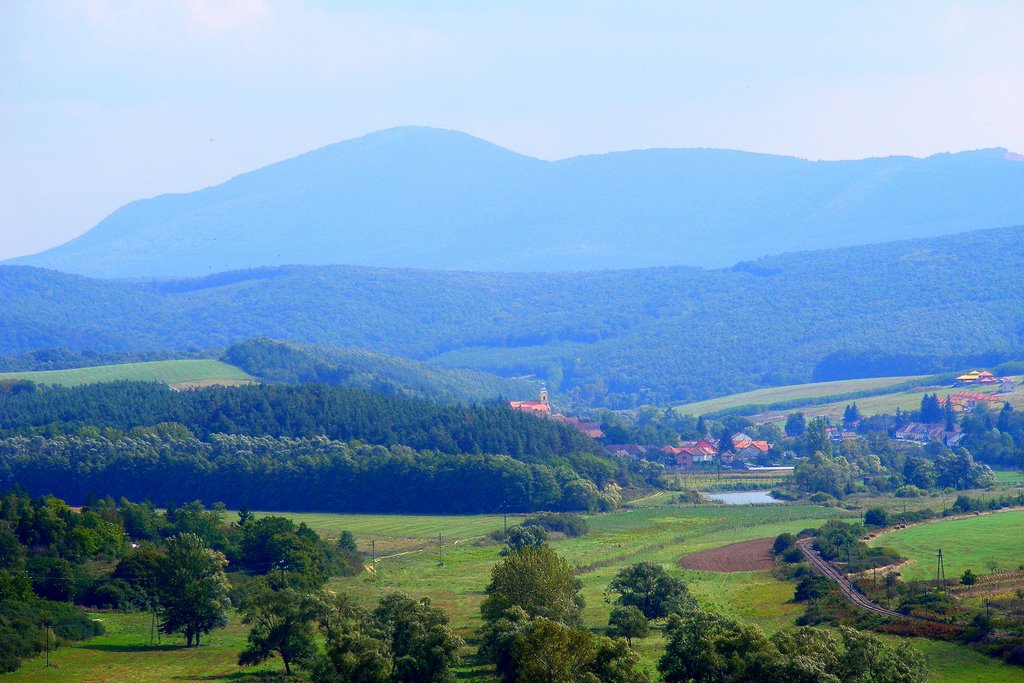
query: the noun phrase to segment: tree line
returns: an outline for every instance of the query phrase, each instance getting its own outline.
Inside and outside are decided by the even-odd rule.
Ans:
[[[303,439],[217,435],[204,442],[188,435],[164,435],[110,437],[91,435],[44,437],[13,437],[0,440],[0,486],[21,485],[36,495],[53,494],[80,503],[92,495],[149,499],[166,506],[194,499],[262,509],[352,512],[454,513],[458,514],[545,510],[594,510],[614,508],[618,501],[618,487],[638,476],[622,462],[585,454],[573,454],[532,464],[501,455],[450,455],[434,451],[416,451],[404,446],[384,447],[317,437]],[[661,471],[654,467],[648,474],[653,480]]]
[[[337,440],[357,440],[384,446],[400,445],[449,453],[500,453],[523,459],[565,455],[572,452],[600,454],[600,447],[574,428],[512,410],[502,404],[478,405],[441,404],[430,401],[361,390],[313,384],[299,385],[256,385],[177,392],[157,383],[116,382],[69,388],[45,388],[0,395],[0,434],[46,434],[73,433],[83,427],[128,431],[161,423],[178,423],[203,440],[214,433],[285,437],[325,436]]]

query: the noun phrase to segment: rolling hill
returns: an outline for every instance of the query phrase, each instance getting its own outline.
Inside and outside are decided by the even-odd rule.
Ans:
[[[998,411],[1005,401],[1018,410],[1024,406],[1024,390],[1019,389],[1011,393],[999,393],[999,386],[953,388],[952,377],[959,373],[953,372],[940,375],[899,377],[885,377],[792,385],[755,390],[677,406],[675,410],[681,414],[716,416],[731,414],[747,416],[758,422],[771,421],[782,422],[790,413],[802,412],[809,416],[826,416],[838,423],[842,421],[845,408],[855,402],[862,415],[893,414],[898,410],[909,411],[918,410],[925,395],[937,394],[940,399],[959,391],[989,394],[998,398],[989,407]],[[996,373],[1018,379],[1019,363],[1006,363],[994,368]]]
[[[58,370],[0,373],[0,381],[26,379],[38,384],[57,385],[71,387],[102,382],[127,381],[153,381],[170,385],[197,386],[209,386],[214,385],[229,386],[249,383],[255,380],[252,376],[237,367],[213,359],[185,359],[96,366]]]
[[[402,356],[441,367],[475,369],[508,377],[534,375],[547,381],[562,405],[628,407],[646,403],[688,402],[762,387],[872,376],[926,374],[1024,357],[1024,280],[1019,275],[1024,253],[1024,228],[1005,228],[936,238],[775,256],[715,271],[686,267],[529,275],[321,266],[266,268],[169,281],[110,281],[26,267],[0,266],[0,355],[54,347],[75,351],[178,350],[221,348],[255,337],[331,345]]]
[[[261,266],[346,264],[381,267],[513,272],[548,272],[686,265],[721,267],[771,254],[933,236],[1024,222],[1024,162],[1001,148],[919,158],[899,157],[826,162],[714,149],[653,149],[578,157],[552,162],[527,157],[458,132],[406,126],[331,145],[245,174],[214,187],[187,194],[166,195],[127,204],[79,238],[42,253],[8,262],[98,277],[190,277]]]
[[[347,349],[324,345],[297,344],[269,339],[254,339],[233,345],[225,351],[222,360],[266,381],[291,383],[314,382],[421,398],[478,402],[491,401],[500,398],[522,400],[535,397],[538,389],[537,383],[522,379],[508,379],[484,372],[451,368],[443,368],[401,357],[356,349]]]

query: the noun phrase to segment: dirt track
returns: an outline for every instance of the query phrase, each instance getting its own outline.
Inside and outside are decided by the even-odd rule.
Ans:
[[[684,568],[709,571],[728,572],[753,571],[768,569],[772,567],[773,563],[771,552],[775,538],[766,538],[731,544],[711,550],[693,554],[683,557],[679,562]]]

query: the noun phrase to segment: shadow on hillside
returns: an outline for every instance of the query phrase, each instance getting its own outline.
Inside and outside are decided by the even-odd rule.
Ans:
[[[255,672],[237,672],[229,674],[217,674],[206,676],[176,676],[171,680],[206,681],[238,681],[243,682],[250,681],[254,683],[264,681],[287,680],[294,680],[294,677],[287,677],[283,671],[259,671]]]
[[[91,644],[81,645],[80,648],[106,652],[136,652],[159,651],[171,651],[187,649],[186,645],[180,644],[169,644],[136,644],[128,645],[106,644]]]

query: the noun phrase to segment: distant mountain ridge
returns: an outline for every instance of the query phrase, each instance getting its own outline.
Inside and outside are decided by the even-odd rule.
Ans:
[[[342,264],[385,267],[504,272],[549,272],[684,265],[721,267],[771,254],[940,235],[1024,223],[1024,161],[1000,148],[922,158],[896,157],[828,162],[716,149],[654,149],[575,157],[551,163],[527,157],[459,132],[406,126],[328,146],[233,178],[225,183],[196,192],[137,201],[124,206],[82,236],[42,253],[8,261],[96,277],[162,277],[195,276],[262,266]]]
[[[952,367],[985,366],[1024,357],[1024,282],[1024,226],[873,245],[775,256],[716,270],[682,267],[571,273],[503,274],[332,266],[296,266],[254,269],[185,280],[128,282],[96,279],[22,266],[0,266],[0,356],[47,348],[102,352],[212,349],[259,337],[399,355],[436,366],[479,370],[507,377],[533,375],[546,382],[562,406],[628,407],[645,403],[686,402],[768,386],[863,376],[866,363],[876,375],[932,374]]]

